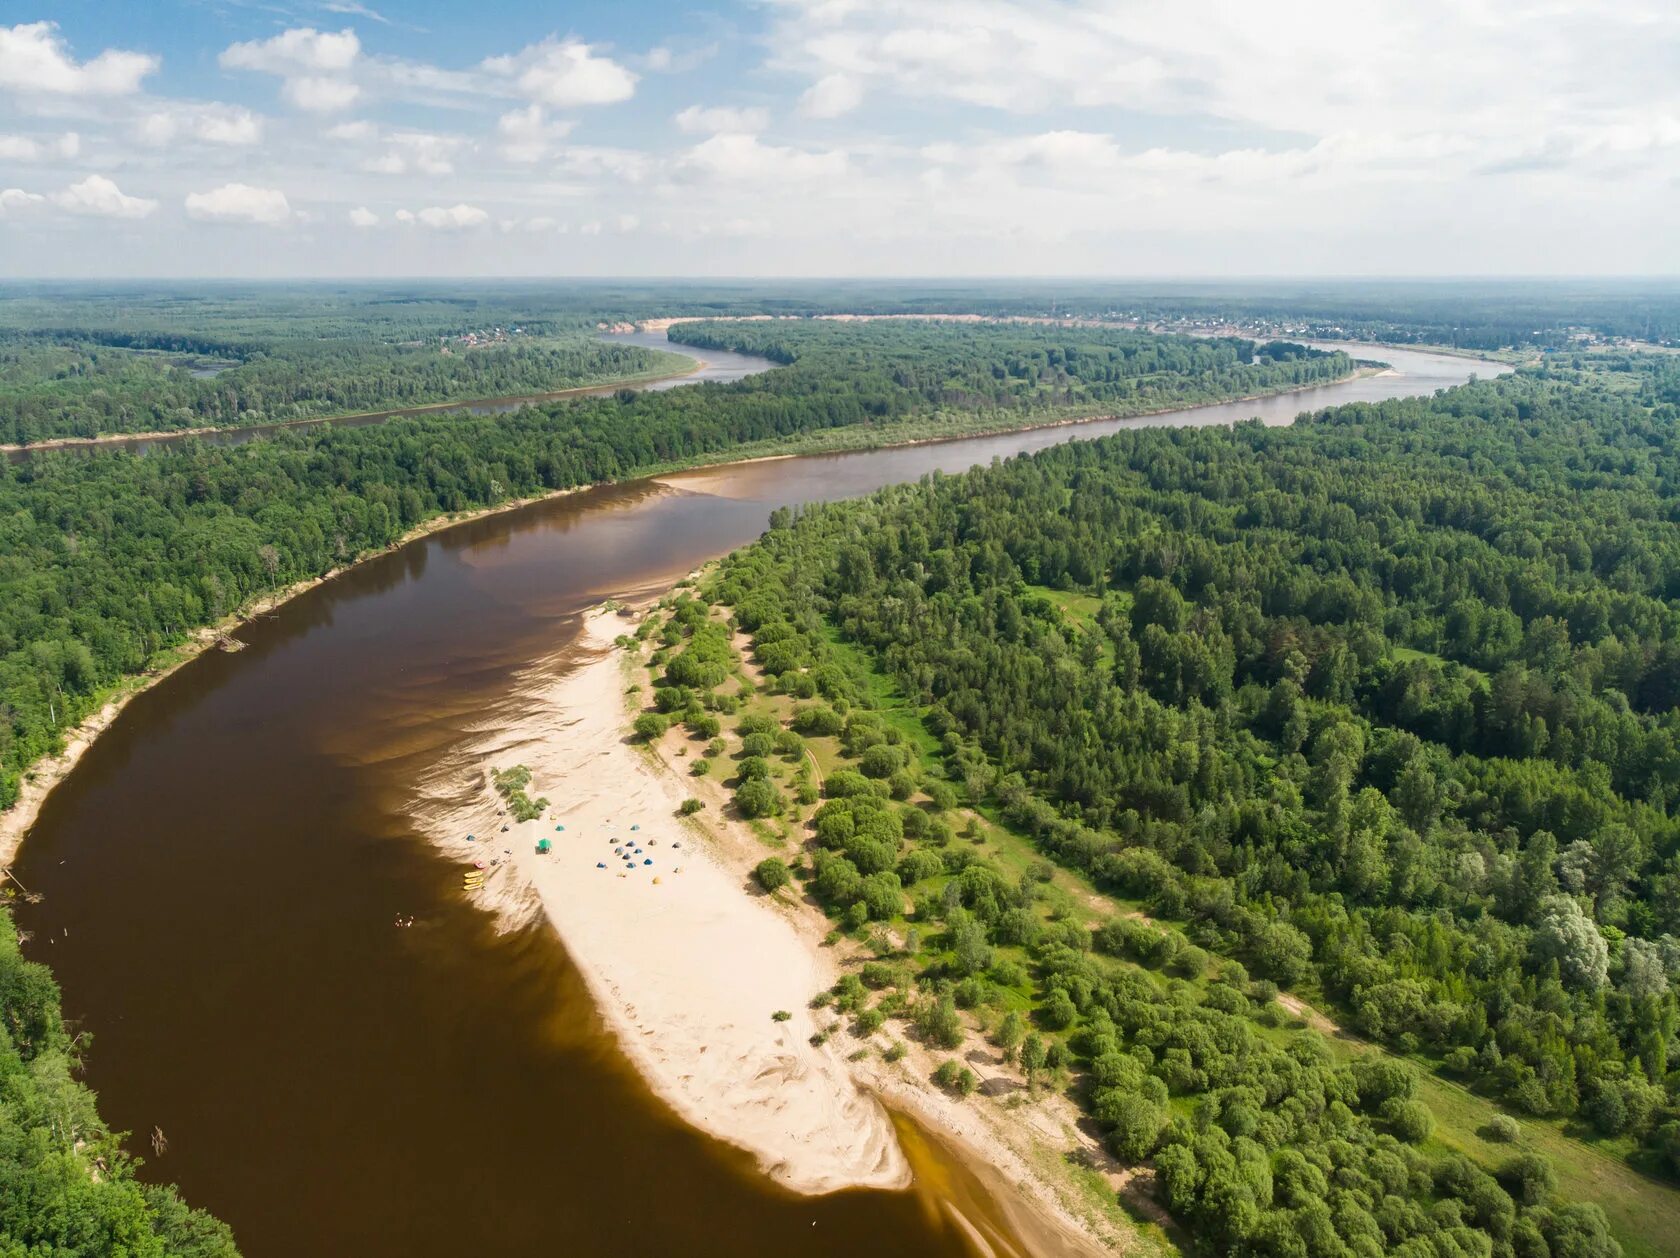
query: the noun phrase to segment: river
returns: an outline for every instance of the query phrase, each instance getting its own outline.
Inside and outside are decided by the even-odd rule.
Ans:
[[[45,902],[19,910],[31,956],[51,964],[64,989],[66,1013],[93,1036],[87,1077],[116,1128],[168,1136],[168,1152],[147,1168],[229,1222],[252,1258],[298,1255],[704,1255],[909,1253],[955,1258],[970,1251],[938,1205],[949,1199],[1000,1241],[1012,1234],[998,1202],[937,1146],[918,1156],[920,1193],[849,1192],[811,1200],[774,1191],[738,1153],[685,1127],[653,1099],[621,1058],[554,934],[542,926],[503,936],[461,899],[459,868],[429,848],[410,817],[419,782],[471,736],[513,716],[533,677],[566,668],[583,610],[609,596],[654,592],[706,559],[753,539],[777,505],[833,498],[1136,424],[1285,422],[1303,408],[1434,391],[1500,366],[1399,350],[1350,347],[1400,370],[1284,398],[916,447],[753,463],[603,487],[459,525],[357,567],[239,631],[247,650],[203,655],[133,701],[47,802],[24,846],[16,872]],[[399,912],[416,917],[415,929],[392,929]]]

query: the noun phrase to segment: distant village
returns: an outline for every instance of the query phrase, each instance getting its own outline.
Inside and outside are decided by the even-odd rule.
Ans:
[[[452,353],[451,346],[457,346],[468,349],[504,343],[513,339],[526,335],[525,330],[518,326],[507,328],[498,326],[487,329],[470,331],[455,335],[446,335],[438,337],[442,353]]]

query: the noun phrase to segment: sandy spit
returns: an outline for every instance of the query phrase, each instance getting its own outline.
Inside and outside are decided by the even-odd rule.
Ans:
[[[512,929],[539,914],[553,924],[603,1016],[651,1088],[687,1122],[752,1154],[772,1180],[795,1192],[814,1194],[852,1187],[901,1188],[910,1184],[911,1171],[886,1111],[853,1077],[836,1041],[816,1048],[810,997],[837,978],[831,963],[804,942],[790,921],[750,891],[743,872],[721,856],[704,831],[678,817],[686,785],[626,737],[624,657],[612,644],[629,623],[609,612],[589,616],[570,671],[520,698],[528,720],[488,736],[478,768],[484,788],[456,808],[434,806],[454,794],[445,781],[416,820],[450,852],[479,861],[498,860],[477,897]],[[487,770],[517,763],[533,771],[532,790],[552,801],[542,818],[520,824],[500,817]],[[552,853],[535,853],[541,838],[552,840]]]
[[[935,1058],[914,1044],[901,1063],[881,1059],[891,1027],[862,1061],[847,1060],[860,1043],[844,1032],[813,1048],[809,1037],[834,1019],[807,1007],[811,997],[860,960],[848,949],[823,946],[832,923],[813,905],[784,893],[765,897],[749,875],[767,849],[744,825],[721,817],[722,797],[712,793],[700,822],[680,819],[676,809],[698,789],[673,756],[680,733],[652,752],[627,738],[633,707],[627,691],[646,677],[614,642],[635,620],[599,610],[591,613],[560,677],[533,675],[518,704],[529,716],[493,731],[422,787],[416,822],[466,869],[496,860],[475,899],[511,930],[542,918],[553,925],[609,1026],[653,1091],[693,1126],[750,1152],[775,1183],[811,1195],[851,1187],[906,1188],[912,1174],[883,1103],[912,1116],[952,1146],[995,1195],[997,1208],[1033,1253],[1069,1255],[1123,1252],[1132,1238],[1086,1210],[1068,1184],[1045,1172],[1072,1147],[1087,1143],[1065,1098],[1046,1093],[1032,1107],[1008,1109],[980,1098],[957,1100],[930,1083]],[[501,816],[488,771],[522,763],[533,772],[531,792],[551,801],[542,818],[518,825]],[[1011,1069],[998,1062],[998,1085],[1012,1091]],[[543,837],[554,845],[546,856],[534,850]],[[978,1051],[967,1059],[988,1074]]]

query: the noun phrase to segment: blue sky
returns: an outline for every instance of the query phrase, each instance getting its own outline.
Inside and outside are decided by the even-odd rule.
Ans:
[[[1210,275],[1673,274],[1680,270],[1680,9],[1668,0],[1413,0],[1397,3],[1098,0],[726,0],[715,3],[309,0],[12,0],[0,9],[0,273],[16,276],[605,275]]]

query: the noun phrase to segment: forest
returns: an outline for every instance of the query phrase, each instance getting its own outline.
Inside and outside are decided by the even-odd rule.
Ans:
[[[1488,1142],[1546,1123],[1661,1178],[1680,1174],[1680,541],[1677,377],[1670,358],[1626,356],[1576,370],[1534,370],[1424,398],[1337,407],[1282,429],[1143,429],[776,517],[762,541],[728,558],[703,592],[749,633],[770,688],[793,703],[787,730],[837,742],[825,785],[777,783],[743,747],[736,801],[744,815],[796,820],[811,849],[793,871],[849,930],[894,922],[918,939],[891,993],[837,992],[852,1013],[907,1017],[925,1035],[961,1039],[945,1006],[995,1012],[1028,999],[1038,1061],[1066,1065],[1118,1158],[1151,1168],[1165,1206],[1216,1254],[1618,1254],[1595,1197],[1559,1194],[1556,1168],[1530,1145],[1486,1166],[1437,1141],[1419,1079],[1455,1081],[1497,1108]],[[1339,1061],[1303,1030],[1289,1035],[1279,990],[1315,999],[1392,1056]],[[658,705],[674,719],[700,720],[703,634],[679,614]],[[1017,873],[957,841],[950,809],[966,807],[1047,862]],[[1052,868],[1125,906],[1105,923],[1042,904]]]
[[[641,379],[686,370],[690,360],[632,345],[607,343],[583,332],[555,338],[521,336],[482,345],[428,341],[394,345],[364,340],[228,340],[153,334],[95,335],[80,330],[50,335],[0,333],[0,443],[22,444],[52,438],[254,425],[460,399],[487,398]]]
[[[436,516],[801,439],[865,430],[881,441],[910,431],[911,421],[941,422],[945,433],[975,426],[1017,427],[1065,414],[1133,413],[1337,378],[1353,366],[1345,356],[1262,348],[1251,342],[997,326],[818,325],[789,343],[790,366],[732,383],[562,401],[493,417],[426,415],[368,427],[291,432],[232,448],[190,441],[138,457],[117,451],[44,453],[0,471],[0,808],[15,800],[20,776],[124,678],[140,674],[199,627],[216,622],[262,594],[325,574]],[[717,324],[715,334],[747,347],[760,324]]]
[[[139,1163],[123,1151],[121,1134],[105,1130],[97,1115],[94,1095],[73,1077],[88,1037],[72,1037],[64,1025],[57,987],[46,967],[23,959],[12,917],[0,908],[0,1251],[9,1255],[40,1254],[130,1255],[134,1258],[237,1258],[230,1230],[211,1216],[185,1206],[173,1188],[140,1183],[134,1175]]]

